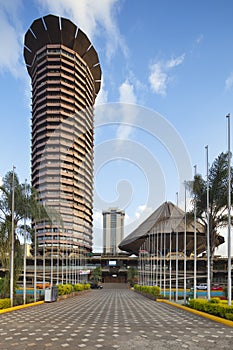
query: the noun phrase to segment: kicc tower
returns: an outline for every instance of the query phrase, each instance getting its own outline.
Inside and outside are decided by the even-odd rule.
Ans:
[[[93,119],[95,99],[100,89],[101,77],[101,70],[97,53],[86,35],[74,24],[70,20],[52,15],[49,15],[34,21],[25,36],[24,49],[24,57],[32,84],[32,143],[31,160],[32,186],[37,190],[40,202],[46,207],[50,218],[34,222],[39,250],[45,252],[48,256],[56,253],[61,256],[66,250],[66,254],[84,254],[92,251],[92,223],[93,201],[93,135],[94,123]]]

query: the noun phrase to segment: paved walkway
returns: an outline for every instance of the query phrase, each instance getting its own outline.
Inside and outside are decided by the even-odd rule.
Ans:
[[[109,350],[113,349],[162,350],[173,350],[183,349],[194,350],[233,349],[233,328],[228,327],[163,303],[157,303],[127,289],[105,289],[101,290],[93,290],[77,297],[53,303],[48,303],[0,315],[0,350],[8,349],[21,350],[25,349],[38,350],[49,349],[54,350],[60,349]]]

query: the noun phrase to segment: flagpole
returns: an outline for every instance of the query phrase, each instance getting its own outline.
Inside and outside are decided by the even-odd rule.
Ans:
[[[177,226],[176,233],[176,294],[175,301],[178,302],[178,251],[179,247],[178,242],[178,228]],[[178,192],[176,192],[176,203],[178,208]]]
[[[228,122],[228,305],[231,306],[232,295],[231,276],[231,160],[230,141],[230,114],[226,115]]]
[[[10,293],[11,307],[13,306],[14,300],[13,301],[14,295],[14,203],[15,205],[14,201],[15,193],[14,194],[15,188],[14,184],[15,174],[15,168],[13,165],[12,178],[12,201],[11,206],[12,204],[11,211],[12,216],[11,219],[11,255],[10,274]]]
[[[186,304],[187,294],[187,290],[186,271],[186,265],[187,261],[186,256],[186,250],[187,234],[186,229],[187,231],[187,219],[186,214],[187,210],[186,205],[186,194],[187,196],[186,189],[186,181],[184,182],[185,190],[185,208],[184,225],[184,304]]]
[[[196,299],[196,294],[197,276],[197,240],[196,223],[196,194],[194,194],[194,299]],[[197,172],[197,167],[195,164],[194,169],[194,182]]]
[[[25,207],[24,224],[24,264],[23,281],[23,303],[26,304],[26,257],[27,253],[26,240],[26,211],[27,205],[25,202]],[[27,198],[26,188],[27,184],[27,180],[25,180],[25,184],[24,188],[25,194],[25,201]]]
[[[210,241],[209,222],[209,170],[208,151],[208,145],[204,148],[206,148],[206,161],[207,179],[207,209],[206,207],[207,211],[207,298],[209,302],[210,300]]]

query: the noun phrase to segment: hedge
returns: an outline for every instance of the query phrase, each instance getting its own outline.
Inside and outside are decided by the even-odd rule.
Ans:
[[[5,299],[0,299],[0,309],[4,309],[12,307],[11,306],[11,302],[10,298],[3,298]]]
[[[140,292],[146,293],[155,297],[159,297],[161,293],[161,290],[159,286],[146,286],[135,284],[134,287],[134,289]]]
[[[59,284],[57,285],[58,289],[58,294],[59,296],[69,294],[73,292],[74,291],[81,291],[85,290],[90,289],[90,284],[86,283],[83,284],[79,283],[74,285],[70,284]]]
[[[74,291],[80,291],[90,289],[90,284],[86,283],[83,284],[79,283],[80,284],[75,284],[74,287]]]
[[[228,306],[225,302],[226,301],[222,302],[219,298],[213,298],[209,301],[208,301],[204,299],[190,299],[188,305],[192,308],[201,311],[220,317],[233,321],[233,304],[232,306]]]
[[[70,294],[73,290],[73,288],[72,284],[59,284],[57,285],[58,289],[58,294],[59,296],[62,295]]]

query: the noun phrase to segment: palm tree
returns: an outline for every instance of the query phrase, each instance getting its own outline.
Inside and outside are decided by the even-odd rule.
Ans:
[[[6,270],[6,274],[3,291],[5,295],[9,295],[9,286],[10,274],[9,270],[10,262],[10,251],[12,232],[11,222],[13,217],[15,231],[13,232],[14,242],[14,287],[22,270],[23,262],[23,250],[19,238],[20,223],[24,218],[33,219],[38,217],[38,215],[45,215],[45,211],[41,205],[39,205],[36,193],[29,185],[20,184],[17,175],[11,171],[6,174],[0,187],[0,261],[2,265]],[[14,213],[12,213],[12,189],[14,185]],[[12,183],[14,178],[14,184]]]
[[[214,161],[209,171],[209,222],[210,244],[210,260],[211,282],[213,277],[213,261],[215,249],[219,244],[223,243],[223,240],[219,233],[219,229],[226,226],[228,222],[227,210],[228,202],[228,153],[221,153]],[[205,228],[205,232],[207,233],[207,182],[199,173],[194,177],[194,180],[190,186],[196,201],[196,210],[197,220],[203,224]],[[231,168],[231,180],[233,177],[233,168]],[[233,182],[231,182],[231,192],[233,192]],[[193,216],[193,210],[189,213]],[[231,199],[233,203],[233,199],[231,195]]]

